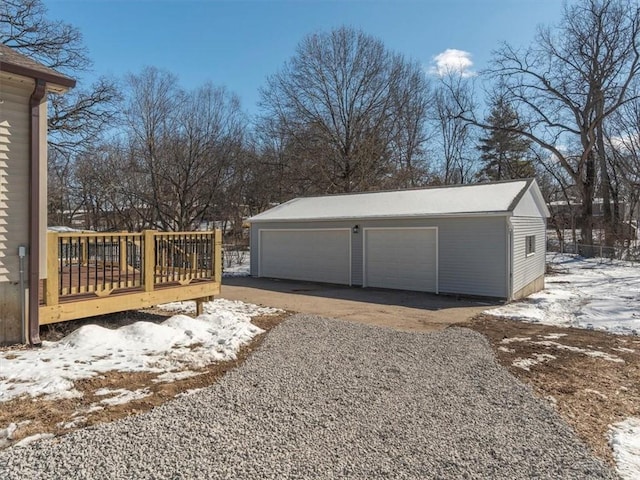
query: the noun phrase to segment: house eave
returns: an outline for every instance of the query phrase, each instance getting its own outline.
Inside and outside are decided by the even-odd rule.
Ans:
[[[53,73],[45,72],[27,67],[22,65],[18,65],[0,60],[0,72],[30,79],[38,79],[47,83],[47,90],[56,93],[64,93],[69,89],[75,87],[76,83],[74,79],[61,75],[57,75]]]

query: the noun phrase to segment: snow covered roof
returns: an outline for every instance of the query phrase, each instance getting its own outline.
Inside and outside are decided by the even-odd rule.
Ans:
[[[312,220],[333,220],[342,219],[428,217],[437,216],[458,216],[496,214],[507,214],[513,210],[527,190],[533,186],[537,196],[541,197],[538,187],[533,178],[520,180],[480,184],[447,186],[418,189],[376,192],[296,198],[250,218],[249,222]]]

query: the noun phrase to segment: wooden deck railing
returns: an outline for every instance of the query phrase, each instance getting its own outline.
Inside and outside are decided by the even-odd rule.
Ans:
[[[47,240],[47,271],[40,308],[40,323],[44,324],[143,307],[173,301],[196,299],[200,312],[202,301],[220,292],[222,264],[221,232],[160,232],[148,230],[140,233],[65,233],[49,232]]]

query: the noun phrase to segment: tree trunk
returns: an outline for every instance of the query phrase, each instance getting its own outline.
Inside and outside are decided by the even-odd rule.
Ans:
[[[581,230],[581,242],[584,247],[578,251],[583,255],[590,257],[594,255],[593,242],[593,203],[595,180],[595,162],[591,153],[585,163],[586,169],[586,174],[584,179],[580,183],[582,205],[581,212],[579,217]]]
[[[602,212],[603,218],[602,227],[604,228],[605,240],[605,246],[609,247],[613,247],[616,235],[616,227],[611,205],[611,186],[606,158],[604,135],[603,126],[603,121],[601,120],[596,128],[596,136],[598,163],[600,171],[600,186],[602,201]],[[599,119],[603,117],[604,101],[602,92],[598,92],[598,100],[596,108],[596,115]]]

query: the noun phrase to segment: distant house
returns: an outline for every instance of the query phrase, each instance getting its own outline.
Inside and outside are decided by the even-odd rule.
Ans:
[[[339,195],[294,199],[251,218],[251,274],[255,276],[360,286],[515,299],[523,297],[543,288],[545,267],[545,229],[549,213],[535,179],[492,183],[382,192]]]
[[[0,43],[0,344],[36,340],[38,336],[38,312],[39,294],[38,289],[40,272],[45,272],[45,251],[47,188],[47,92],[62,93],[76,84],[74,80],[42,65]]]
[[[550,201],[548,205],[551,215],[549,222],[549,227],[557,230],[576,229],[582,228],[581,217],[582,203],[576,200],[562,200],[558,201]],[[618,233],[620,234],[622,239],[633,240],[640,238],[637,226],[640,215],[637,204],[634,205],[622,200],[618,205],[618,213],[620,220]],[[594,198],[592,204],[592,220],[594,229],[603,229],[604,213],[604,202],[602,198]]]

